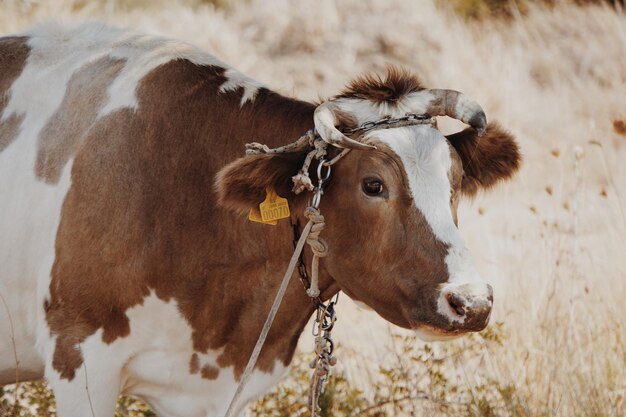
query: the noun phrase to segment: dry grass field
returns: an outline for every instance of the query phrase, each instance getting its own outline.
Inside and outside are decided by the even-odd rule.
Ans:
[[[25,30],[37,22],[53,19],[67,22],[98,20],[182,39],[195,44],[279,92],[311,100],[332,95],[354,76],[394,64],[414,70],[429,86],[461,90],[480,103],[491,120],[498,120],[518,137],[525,159],[521,173],[511,182],[460,206],[460,226],[479,269],[495,287],[495,309],[490,328],[481,334],[459,340],[426,344],[391,326],[371,312],[358,310],[345,296],[340,301],[335,337],[339,340],[337,381],[329,387],[327,416],[443,416],[452,415],[533,417],[626,416],[626,14],[607,5],[579,7],[561,1],[548,10],[527,3],[523,15],[514,11],[509,19],[464,20],[442,1],[428,0],[245,0],[228,2],[123,0],[99,1],[75,0],[0,0],[0,35]],[[301,338],[302,357],[283,386],[254,406],[251,415],[296,416],[302,409],[307,353],[313,348],[310,336]],[[120,407],[119,415],[140,415],[130,399]],[[23,391],[34,387],[21,387],[20,396],[49,402],[45,394]],[[444,120],[444,129],[458,129],[457,125]],[[13,400],[11,391],[3,397],[5,406]]]

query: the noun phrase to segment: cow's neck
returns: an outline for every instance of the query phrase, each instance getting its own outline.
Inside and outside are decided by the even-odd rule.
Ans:
[[[261,330],[293,250],[293,232],[288,219],[281,220],[277,226],[249,222],[244,215],[217,209],[212,216],[207,232],[218,236],[206,250],[206,277],[189,280],[190,294],[197,293],[197,288],[203,286],[204,297],[197,298],[197,304],[191,313],[192,327],[203,330],[195,332],[194,347],[200,351],[219,349],[218,366],[223,367],[235,366],[235,376],[240,376]],[[244,105],[243,111],[233,112],[237,120],[223,120],[224,131],[217,127],[216,137],[228,138],[227,162],[243,155],[245,142],[257,141],[275,147],[295,140],[313,126],[314,105],[283,97],[262,89],[252,103]],[[277,360],[287,365],[292,359],[299,337],[315,308],[314,304],[306,295],[302,284],[295,273],[285,295],[256,367],[265,372],[272,371]],[[330,298],[339,291],[321,263],[320,271],[320,287],[323,297]],[[302,215],[305,207],[301,203],[291,208],[293,218],[303,225],[308,221]],[[304,256],[308,264],[313,257],[307,246]],[[201,308],[208,303],[220,308]]]
[[[241,239],[240,254],[238,261],[228,265],[216,263],[210,270],[222,272],[221,277],[211,279],[207,284],[204,300],[211,299],[211,304],[226,305],[223,311],[229,312],[219,324],[214,319],[218,313],[215,309],[205,309],[206,316],[195,318],[205,324],[193,327],[206,327],[207,332],[198,333],[208,337],[199,337],[193,342],[198,350],[224,349],[217,362],[221,367],[234,365],[236,377],[240,375],[253,349],[293,252],[293,235],[288,220],[284,219],[276,226],[253,225],[239,228],[240,233],[248,234],[248,239]],[[290,363],[300,335],[315,309],[315,303],[306,295],[304,286],[295,270],[256,367],[269,373],[278,361],[285,365]],[[326,271],[322,259],[319,280],[322,299],[328,299],[337,293],[339,289]],[[312,256],[310,249],[305,247],[305,259],[309,273]],[[261,250],[249,250],[256,244]],[[300,224],[306,224],[302,218]]]

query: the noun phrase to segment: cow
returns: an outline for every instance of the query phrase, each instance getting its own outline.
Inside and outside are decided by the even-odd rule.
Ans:
[[[319,266],[320,299],[327,300],[341,291],[397,326],[412,329],[424,339],[446,339],[486,327],[493,303],[492,288],[479,277],[457,226],[457,205],[462,195],[470,196],[512,176],[522,162],[516,139],[496,123],[488,123],[480,106],[459,92],[425,88],[416,76],[405,70],[391,67],[386,74],[359,76],[338,94],[318,105],[280,95],[187,43],[97,24],[68,27],[47,23],[22,34],[0,38],[0,385],[45,378],[55,393],[58,417],[113,416],[118,395],[137,395],[161,417],[221,416],[235,391],[293,251],[292,223],[303,222],[311,193],[292,193],[292,178],[298,172],[309,149],[244,155],[244,145],[252,140],[273,148],[292,142],[313,128],[333,151],[352,150],[335,164],[319,207],[327,225],[322,234],[330,250]],[[292,280],[237,409],[275,385],[288,368],[301,333],[315,309],[298,280]],[[432,124],[373,130],[355,139],[343,133],[365,123],[408,113],[452,116],[470,126],[446,137]],[[272,225],[249,221],[247,213],[265,199],[269,189],[288,201],[291,219]],[[308,246],[303,258],[313,256]]]

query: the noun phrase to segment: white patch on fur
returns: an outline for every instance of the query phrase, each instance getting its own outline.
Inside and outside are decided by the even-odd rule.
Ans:
[[[249,101],[253,101],[261,85],[261,84],[238,72],[232,69],[227,69],[223,75],[228,79],[220,87],[219,91],[222,92],[235,91],[243,87],[243,94],[239,105],[242,106]]]
[[[201,379],[201,374],[190,374],[189,365],[192,354],[192,329],[180,315],[174,302],[166,303],[152,295],[143,304],[128,311],[131,328],[131,335],[128,341],[120,340],[121,344],[131,344],[123,349],[130,360],[124,365],[124,382],[122,393],[137,395],[147,399],[158,414],[172,416],[223,415],[238,385],[234,377],[233,368],[220,369],[216,380]],[[264,392],[276,383],[287,369],[277,362],[273,373],[254,372],[242,396],[242,405]],[[200,367],[207,364],[217,366],[218,351],[198,355]]]
[[[116,340],[109,345],[102,342],[102,329],[89,337],[80,345],[85,365],[76,371],[76,378],[70,382],[59,379],[55,371],[46,374],[56,391],[69,407],[65,409],[68,415],[91,415],[88,398],[85,393],[85,381],[89,387],[90,395],[96,415],[110,415],[110,402],[114,408],[117,395],[136,395],[146,400],[157,415],[176,417],[224,415],[231,399],[238,386],[232,367],[219,369],[217,379],[209,380],[201,377],[201,372],[190,373],[190,360],[194,352],[192,344],[192,329],[181,315],[175,301],[165,302],[152,293],[139,305],[127,310],[130,326],[130,335]],[[238,409],[239,413],[247,403],[261,395],[277,383],[287,370],[278,360],[272,373],[254,371],[242,395]],[[207,364],[218,367],[217,360],[221,351],[210,351],[205,354],[198,353],[200,367]],[[87,368],[87,381],[84,376]]]
[[[448,143],[439,131],[428,126],[415,126],[385,130],[375,131],[366,136],[381,141],[390,147],[399,157],[403,164],[409,183],[410,189],[416,208],[422,213],[436,238],[449,246],[445,261],[449,273],[448,286],[458,286],[470,283],[477,283],[477,287],[483,288],[478,292],[481,296],[486,293],[487,287],[479,278],[468,250],[454,222],[450,205],[451,189],[448,175],[452,162]],[[438,312],[453,321],[462,323],[464,319],[453,313],[444,297],[443,289],[438,304]]]
[[[450,254],[456,261],[459,257],[464,258],[467,253],[466,249],[454,222],[450,205],[451,189],[448,175],[452,162],[448,145],[443,135],[437,130],[427,126],[416,126],[393,129],[374,131],[367,136],[374,137],[389,146],[399,157],[402,162],[409,181],[410,190],[417,209],[423,214],[437,239],[446,244],[450,245],[452,250]],[[452,264],[451,273],[456,271],[461,266],[468,268],[464,261],[458,264]]]
[[[44,362],[39,347],[49,339],[49,330],[46,325],[42,305],[49,292],[50,273],[55,255],[55,240],[63,200],[70,186],[70,162],[65,168],[58,184],[48,185],[35,178],[34,165],[37,137],[32,135],[27,128],[19,136],[11,146],[0,153],[0,187],[3,191],[0,209],[0,292],[6,301],[15,334],[11,335],[11,324],[4,308],[0,308],[0,352],[12,352],[11,336],[15,339],[20,369],[43,376]],[[0,356],[0,371],[16,367],[12,353]],[[36,117],[27,115],[26,122]]]

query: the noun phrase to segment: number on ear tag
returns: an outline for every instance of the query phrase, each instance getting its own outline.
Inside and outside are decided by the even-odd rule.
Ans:
[[[261,216],[261,214],[258,208],[254,208],[250,210],[248,218],[251,221],[257,222],[265,224],[276,225],[277,221],[276,220],[268,222],[264,222]]]
[[[259,206],[260,215],[263,222],[270,222],[290,217],[290,212],[287,199],[278,196],[273,189],[266,190],[267,195],[265,200]]]

